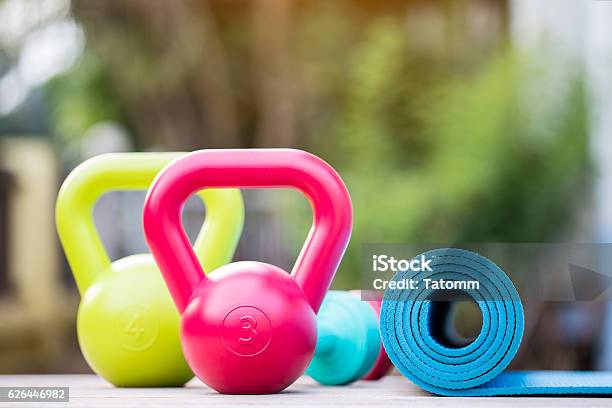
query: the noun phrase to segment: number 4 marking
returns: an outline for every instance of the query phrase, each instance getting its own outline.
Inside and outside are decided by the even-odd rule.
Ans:
[[[136,313],[129,322],[125,330],[127,334],[135,336],[137,340],[140,340],[145,330],[141,322],[141,317],[140,313]]]

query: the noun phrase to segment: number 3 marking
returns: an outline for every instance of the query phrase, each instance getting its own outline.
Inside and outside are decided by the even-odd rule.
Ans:
[[[240,322],[242,323],[241,331],[246,334],[248,334],[248,337],[239,337],[238,340],[240,344],[246,345],[250,345],[254,343],[256,339],[258,333],[255,329],[257,326],[257,320],[253,317],[249,315],[246,315],[240,318]]]

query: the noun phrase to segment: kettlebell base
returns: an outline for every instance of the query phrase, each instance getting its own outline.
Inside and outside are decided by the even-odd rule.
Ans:
[[[181,319],[181,337],[186,359],[200,380],[222,394],[271,394],[281,392],[301,376],[312,358],[316,342],[316,325],[314,312],[303,293],[289,274],[278,267],[258,262],[237,262],[219,268],[208,275],[208,279],[197,288]]]
[[[194,376],[182,353],[179,335],[179,316],[163,283],[161,275],[149,255],[135,255],[115,262],[110,270],[101,273],[95,282],[83,296],[77,315],[77,332],[79,344],[83,355],[94,372],[117,387],[175,387],[184,385]]]

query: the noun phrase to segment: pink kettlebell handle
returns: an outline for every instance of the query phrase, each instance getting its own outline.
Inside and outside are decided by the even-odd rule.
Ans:
[[[147,194],[143,213],[144,229],[147,241],[178,309],[182,313],[186,307],[196,287],[207,278],[190,244],[181,224],[181,211],[186,200],[197,191],[208,188],[294,188],[301,191],[309,200],[313,209],[313,225],[292,271],[292,275],[313,308],[317,312],[334,276],[348,244],[352,228],[352,207],[350,197],[345,184],[333,168],[321,159],[307,152],[291,149],[226,149],[197,151],[183,156],[166,166],[157,176]]]

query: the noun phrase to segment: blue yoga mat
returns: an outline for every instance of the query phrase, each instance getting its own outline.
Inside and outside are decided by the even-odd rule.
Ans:
[[[392,281],[410,280],[419,281],[418,289],[387,289],[383,298],[380,327],[383,343],[389,357],[401,373],[417,385],[432,393],[449,396],[553,395],[562,394],[612,394],[612,372],[542,371],[504,371],[517,353],[524,331],[524,311],[519,295],[509,277],[493,262],[473,252],[451,248],[428,251],[423,255],[432,260],[430,264],[431,271],[417,272],[397,272]],[[448,302],[433,301],[438,290],[431,288],[427,289],[423,283],[425,278],[435,280],[465,281],[479,281],[479,288],[461,289],[476,302],[482,313],[482,328],[480,334],[469,344],[458,346],[446,340],[444,335]]]

